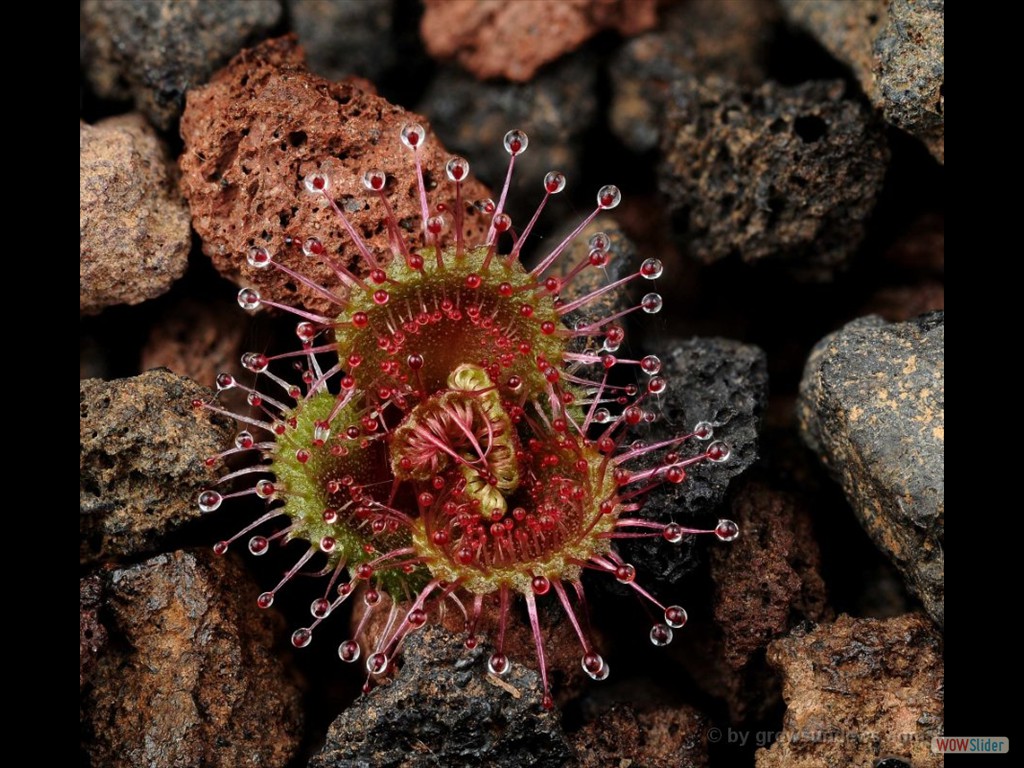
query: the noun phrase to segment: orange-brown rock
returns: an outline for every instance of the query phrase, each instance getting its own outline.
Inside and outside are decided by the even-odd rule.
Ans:
[[[700,711],[686,704],[679,707],[657,706],[620,702],[599,714],[573,735],[580,768],[594,768],[640,766],[647,768],[704,768],[708,763],[707,742],[708,720]]]
[[[300,746],[304,716],[298,684],[272,647],[278,616],[253,608],[257,589],[236,561],[204,552],[176,551],[106,574],[102,617],[110,640],[94,663],[82,724],[82,749],[93,765],[113,768],[195,766],[223,768],[246,765],[285,766],[294,758]]]
[[[160,549],[166,537],[200,516],[196,501],[196,494],[216,481],[220,472],[205,465],[203,459],[226,448],[234,429],[228,419],[191,407],[192,399],[210,399],[211,391],[166,370],[153,370],[135,377],[106,381],[91,378],[80,382],[80,563],[90,564],[116,558],[129,558]]]
[[[885,620],[858,619],[843,615],[836,622],[774,642],[768,649],[768,662],[781,672],[787,709],[780,732],[770,748],[757,751],[756,768],[805,768],[846,765],[876,765],[881,757],[892,757],[916,768],[936,768],[943,764],[942,756],[931,753],[931,738],[942,733],[944,692],[942,643],[931,622],[917,613]]]
[[[80,123],[80,313],[93,316],[106,307],[119,304],[137,304],[165,293],[186,270],[191,240],[187,211],[172,182],[165,146],[140,114],[133,113],[101,121],[93,126]]]

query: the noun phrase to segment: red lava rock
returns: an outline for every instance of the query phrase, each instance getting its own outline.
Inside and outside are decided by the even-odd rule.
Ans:
[[[733,501],[731,518],[739,524],[742,535],[727,547],[711,548],[711,577],[716,587],[713,602],[714,625],[691,623],[680,637],[685,639],[684,664],[704,687],[727,702],[732,722],[763,718],[778,701],[778,690],[763,660],[763,651],[771,640],[782,635],[803,620],[820,621],[832,619],[821,571],[821,553],[813,534],[811,512],[794,495],[773,489],[755,480],[744,486]]]
[[[249,323],[240,308],[221,304],[211,304],[188,298],[174,305],[154,326],[142,351],[140,367],[143,371],[161,367],[165,367],[176,373],[205,384],[213,383],[218,372],[227,372],[237,376],[242,373],[239,358]]]
[[[910,614],[887,620],[857,619],[844,615],[832,623],[776,641],[768,648],[767,661],[781,672],[787,709],[781,732],[773,745],[756,753],[756,768],[818,768],[822,766],[872,766],[880,757],[894,757],[915,768],[936,768],[944,763],[942,756],[930,752],[931,737],[942,734],[944,692],[941,638],[925,616]]]
[[[333,197],[371,249],[384,260],[390,259],[384,206],[362,184],[363,173],[378,168],[388,173],[387,197],[410,245],[421,245],[420,206],[412,152],[400,142],[400,130],[406,123],[419,122],[429,133],[422,150],[431,212],[438,202],[450,203],[454,192],[443,171],[449,156],[431,134],[426,119],[393,105],[368,90],[367,81],[331,82],[308,73],[294,35],[269,41],[239,54],[204,87],[189,92],[180,128],[186,146],[180,158],[182,189],[190,204],[194,228],[203,240],[203,249],[223,276],[260,291],[264,298],[327,313],[335,306],[319,293],[275,269],[254,269],[245,260],[250,246],[267,247],[274,259],[323,285],[337,288],[338,280],[328,265],[303,257],[300,244],[308,237],[317,236],[341,264],[363,273],[366,267],[335,213],[304,187],[304,176],[319,169],[330,177]],[[489,223],[470,206],[464,227],[467,237],[482,239]],[[463,185],[464,200],[473,201],[490,196],[486,188],[472,179]]]
[[[502,0],[425,0],[425,10],[421,23],[421,34],[429,53],[440,59],[454,58],[479,79],[501,77],[520,82],[529,80],[541,66],[577,48],[585,41],[602,30],[613,29],[626,36],[631,36],[652,28],[657,22],[657,0],[534,0],[525,3]]]
[[[794,495],[771,488],[760,482],[750,482],[737,496],[733,504],[733,517],[744,534],[730,546],[711,549],[711,570],[716,589],[714,614],[716,624],[723,630],[725,663],[733,669],[741,669],[772,639],[793,627],[796,618],[822,621],[831,617],[826,602],[826,589],[821,573],[821,555],[813,534],[811,513]]]
[[[109,573],[105,580],[105,606],[111,640],[96,663],[84,707],[82,748],[94,765],[112,768],[199,766],[226,768],[244,765],[283,766],[296,755],[301,738],[303,715],[298,687],[272,648],[275,614],[251,610],[257,591],[237,562],[207,553],[178,552]]]
[[[166,151],[162,143],[140,114],[131,114],[101,121],[93,126],[80,123],[80,313],[87,315],[96,314],[109,305],[136,304],[164,293],[186,270],[191,241],[187,209],[171,182]]]

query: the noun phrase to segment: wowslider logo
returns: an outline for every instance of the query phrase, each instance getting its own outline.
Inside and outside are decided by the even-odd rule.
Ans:
[[[1004,754],[1009,752],[1009,741],[1007,737],[961,737],[937,736],[932,739],[931,752],[938,754],[971,753],[982,754],[987,753],[997,753]]]

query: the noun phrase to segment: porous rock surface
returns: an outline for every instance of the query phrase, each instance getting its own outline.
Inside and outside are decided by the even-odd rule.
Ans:
[[[815,3],[802,0],[782,0],[781,5],[788,19],[809,32],[834,56],[852,69],[864,92],[887,121],[921,140],[938,162],[944,163],[944,0],[865,0],[858,2],[843,0],[823,0]]]
[[[472,651],[465,649],[459,637],[436,625],[429,624],[406,639],[402,669],[391,684],[378,687],[346,709],[332,724],[323,750],[310,762],[310,768],[338,768],[363,765],[385,768],[424,768],[484,764],[501,768],[566,765],[575,754],[560,725],[558,713],[540,708],[540,678],[530,665],[516,663],[501,679],[486,671],[489,650],[482,644]]]
[[[812,526],[812,515],[807,503],[795,494],[775,489],[760,479],[743,483],[732,502],[729,517],[739,525],[740,536],[731,543],[709,547],[710,574],[714,589],[711,601],[713,622],[691,622],[680,635],[679,655],[690,673],[704,688],[727,703],[732,723],[763,719],[779,704],[779,691],[775,676],[764,661],[764,650],[770,642],[804,621],[826,621],[833,617],[821,571],[821,554]]]
[[[204,82],[215,69],[245,45],[256,41],[279,21],[281,13],[280,0],[220,0],[213,2],[198,0],[146,0],[142,2],[127,2],[123,0],[85,0],[80,8],[83,69],[93,90],[101,97],[111,99],[133,99],[137,108],[158,128],[169,129],[180,115],[187,90]]]
[[[430,117],[436,130],[450,148],[468,159],[475,174],[498,190],[505,179],[509,156],[502,146],[504,134],[511,129],[521,129],[530,137],[527,151],[517,156],[506,207],[515,228],[522,228],[533,214],[543,194],[543,178],[549,170],[561,171],[567,177],[567,194],[578,184],[581,174],[583,144],[581,137],[595,117],[598,108],[595,57],[583,52],[559,60],[526,83],[481,82],[454,66],[442,67],[417,107]],[[543,218],[549,222],[555,208],[553,204]]]
[[[399,61],[399,52],[392,39],[396,3],[392,0],[287,0],[286,4],[293,27],[306,54],[310,69],[318,75],[332,79],[339,79],[355,75],[375,81]]]
[[[616,136],[634,152],[643,152],[658,147],[664,105],[668,98],[671,84],[685,75],[707,76],[713,74],[740,84],[756,84],[765,81],[769,45],[778,11],[774,5],[760,0],[690,0],[668,6],[658,27],[625,43],[613,57],[610,67],[613,95],[608,121]]]
[[[101,121],[91,126],[80,122],[80,313],[87,315],[96,314],[106,307],[119,304],[136,304],[164,293],[185,273],[191,242],[188,211],[173,183],[165,147],[140,114],[131,114]]]
[[[813,533],[811,512],[792,494],[775,490],[760,482],[751,482],[739,493],[732,505],[733,518],[740,526],[742,535],[729,546],[712,549],[711,559],[712,578],[715,583],[714,616],[724,635],[723,660],[734,669],[741,668],[774,637],[789,629],[796,615],[816,622],[828,617],[825,583],[821,574],[821,554]]]
[[[638,704],[623,702],[614,705],[596,716],[574,735],[579,768],[596,768],[640,766],[647,768],[705,768],[708,764],[707,743],[708,721],[699,711],[690,706],[672,707],[664,706],[648,707]]]
[[[881,190],[889,156],[883,133],[868,111],[856,101],[845,98],[843,81],[813,81],[790,87],[771,81],[757,87],[744,87],[722,78],[685,76],[673,84],[665,117],[659,180],[672,212],[676,231],[691,254],[704,263],[735,256],[748,263],[766,260],[781,262],[798,278],[827,281],[846,263],[864,238],[866,222]]]
[[[551,597],[537,602],[540,629],[544,647],[549,687],[557,709],[581,694],[592,681],[580,665],[582,651],[578,636],[564,610],[552,592]],[[506,616],[503,651],[513,664],[537,670],[536,643],[527,613],[514,608]],[[388,614],[393,601],[384,593],[363,625],[362,637],[370,639],[381,637],[388,631]],[[501,613],[492,607],[484,609],[474,629],[474,635],[480,642],[493,644],[500,632]],[[449,633],[452,642],[461,648],[467,637],[465,616],[457,610],[446,610],[438,613],[438,625]],[[417,659],[430,664],[437,660],[451,659],[453,650],[436,646],[424,647],[418,652]],[[349,621],[350,636],[355,637],[366,612],[365,602],[355,601]],[[401,669],[393,666],[374,680],[390,682],[405,673],[404,661]],[[601,628],[591,626],[588,638],[595,647],[603,647]],[[369,641],[360,648],[363,658],[374,651]],[[513,604],[519,603],[513,594]]]
[[[882,757],[897,758],[916,768],[936,768],[944,763],[941,755],[931,753],[931,737],[942,734],[944,692],[942,640],[928,620],[916,613],[885,620],[852,618],[843,614],[834,622],[775,641],[768,650],[768,662],[782,674],[786,711],[779,736],[773,745],[756,753],[756,768],[817,768],[821,766],[874,765]]]
[[[158,368],[133,378],[110,381],[91,379],[80,381],[80,562],[92,562],[113,557],[124,557],[158,550],[162,537],[200,515],[196,501],[198,493],[217,479],[220,473],[205,466],[204,459],[221,451],[229,444],[234,425],[221,418],[211,418],[209,412],[192,408],[192,399],[209,399],[211,392],[188,379]]]
[[[318,312],[335,313],[338,307],[318,291],[273,268],[257,269],[246,263],[250,247],[266,247],[276,261],[335,291],[342,287],[328,264],[303,256],[301,246],[307,237],[317,237],[340,264],[360,274],[369,270],[336,214],[321,197],[305,190],[304,177],[318,171],[329,176],[332,196],[371,250],[383,261],[391,260],[384,206],[363,184],[363,173],[376,168],[388,173],[386,191],[404,236],[412,246],[423,244],[419,195],[412,152],[399,141],[402,126],[418,122],[430,131],[426,120],[376,96],[365,81],[331,82],[308,73],[294,35],[266,42],[237,56],[204,87],[190,90],[180,128],[186,145],[180,158],[182,189],[190,205],[193,227],[202,239],[203,249],[221,274],[239,284],[256,288],[265,298]],[[450,156],[430,134],[420,152],[426,172],[431,214],[438,202],[452,203],[454,191],[443,170]],[[463,222],[468,242],[481,242],[490,223],[471,206]],[[463,185],[463,200],[473,201],[489,197],[487,190],[472,178]]]
[[[99,619],[98,613],[101,605],[103,593],[103,580],[99,574],[92,574],[80,579],[80,692],[84,690],[86,684],[91,678],[99,654],[106,644],[107,638],[106,630]]]
[[[636,437],[652,444],[691,431],[698,422],[706,421],[714,425],[714,438],[727,442],[732,452],[725,463],[703,462],[688,468],[686,480],[679,484],[665,483],[652,490],[637,516],[662,521],[673,520],[692,527],[714,527],[716,510],[722,502],[731,481],[751,466],[758,456],[758,436],[761,418],[767,399],[768,376],[765,354],[758,347],[720,338],[696,337],[688,340],[666,339],[659,349],[666,389],[660,394],[660,418],[652,425],[634,430]],[[688,537],[679,545],[672,545],[658,538],[626,540],[616,545],[623,557],[637,567],[638,572],[673,586],[695,566],[691,552],[693,537]],[[683,456],[697,452],[707,444],[691,440],[691,445],[682,447]],[[645,462],[637,461],[633,466],[641,469]]]

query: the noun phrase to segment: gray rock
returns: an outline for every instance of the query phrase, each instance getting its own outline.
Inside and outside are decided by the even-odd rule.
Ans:
[[[89,562],[156,551],[163,536],[200,515],[196,500],[198,493],[219,477],[219,472],[204,466],[204,459],[228,447],[233,427],[224,419],[211,419],[208,412],[194,410],[190,402],[195,398],[209,398],[209,391],[186,379],[159,368],[136,377],[108,382],[92,379],[80,382],[80,561]]]
[[[80,124],[80,313],[90,315],[115,304],[136,304],[165,293],[186,270],[191,242],[190,218],[187,207],[172,183],[165,147],[140,115],[133,114],[101,121],[94,126]]]
[[[879,75],[876,82],[883,115],[887,121],[921,139],[939,162],[944,164],[944,0],[928,0],[921,2],[894,0],[888,6],[888,19],[874,43],[874,54],[879,64]]]
[[[316,74],[331,79],[339,79],[354,75],[377,81],[387,70],[398,62],[398,52],[391,37],[394,18],[394,0],[287,0],[287,6],[293,27],[305,51],[310,70]]]
[[[765,81],[767,52],[778,10],[774,5],[756,0],[692,0],[670,6],[664,12],[658,29],[628,41],[613,58],[610,67],[613,90],[613,98],[609,118],[612,131],[630,149],[640,153],[658,146],[663,109],[672,83],[684,75],[706,76],[712,74],[740,83],[755,84]]]
[[[431,623],[407,639],[403,656],[403,668],[392,684],[376,688],[349,707],[332,724],[323,750],[310,762],[310,768],[413,768],[486,765],[501,768],[566,765],[574,754],[561,729],[558,712],[541,709],[539,674],[517,662],[506,676],[498,679],[486,672],[488,649],[482,644],[472,651],[466,650],[459,637]]]
[[[779,260],[799,279],[827,280],[848,261],[864,237],[865,225],[883,185],[888,156],[883,134],[868,112],[856,101],[843,98],[844,84],[840,81],[815,81],[788,88],[771,81],[755,88],[738,86],[724,79],[685,77],[674,84],[665,119],[662,147],[664,155],[659,171],[661,189],[667,196],[677,232],[693,256],[706,263],[735,255],[747,262]]]
[[[563,279],[584,260],[590,256],[590,239],[601,232],[608,237],[608,263],[603,267],[587,266],[562,287],[559,296],[564,302],[571,302],[636,272],[639,266],[637,248],[614,217],[602,214],[587,226],[558,259],[547,274]],[[625,309],[639,301],[639,297],[630,295],[638,291],[616,290],[599,296],[565,315],[563,319],[567,326],[574,327],[581,323],[590,325]],[[541,258],[560,243],[579,223],[574,221],[561,226],[546,242],[547,246],[537,255]],[[584,339],[574,340],[574,350],[580,348]],[[624,327],[629,323],[626,317],[617,322]],[[642,281],[645,289],[651,285]]]
[[[521,84],[481,82],[452,65],[442,69],[416,109],[431,118],[432,127],[448,148],[468,158],[474,173],[492,188],[497,199],[506,174],[509,157],[502,144],[505,133],[511,129],[522,129],[529,137],[528,150],[518,157],[507,209],[516,227],[524,227],[543,196],[542,180],[548,171],[557,170],[565,174],[569,185],[563,195],[573,194],[580,176],[582,142],[578,138],[589,127],[597,111],[595,63],[592,56],[579,52],[546,69],[530,82]],[[595,187],[585,195],[592,202],[597,191]],[[549,223],[553,214],[550,210],[544,215]]]
[[[84,53],[85,73],[95,93],[104,98],[133,99],[136,106],[156,126],[163,129],[171,128],[183,109],[186,90],[204,82],[214,70],[245,46],[265,35],[279,20],[281,12],[280,0],[220,0],[213,2],[198,0],[86,0],[81,6],[80,16]]]
[[[106,630],[111,638],[96,663],[85,703],[82,747],[94,765],[112,768],[173,768],[199,765],[222,768],[245,765],[284,766],[299,750],[303,720],[299,689],[273,648],[276,615],[255,608],[257,590],[237,562],[205,553],[174,552],[104,576]]]
[[[922,140],[936,159],[944,164],[944,0],[866,0],[854,3],[847,0],[822,0],[815,2],[800,0],[782,0],[782,6],[789,20],[808,31],[835,57],[851,67],[865,93],[887,121]]]
[[[875,316],[858,319],[818,343],[807,362],[800,388],[799,415],[802,437],[840,483],[861,524],[878,547],[890,557],[938,625],[943,626],[944,438],[944,313],[935,312],[906,323],[888,324]]]

